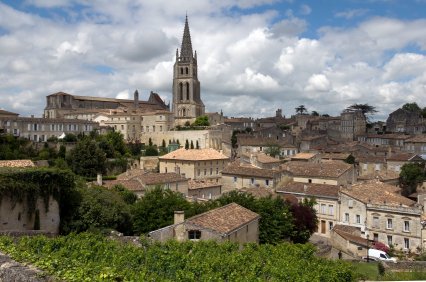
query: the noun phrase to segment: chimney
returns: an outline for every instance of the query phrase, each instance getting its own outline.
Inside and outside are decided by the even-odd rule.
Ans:
[[[184,212],[185,211],[175,211],[174,214],[174,224],[176,224],[183,223],[185,219]]]
[[[103,182],[102,178],[102,174],[100,173],[98,173],[97,176],[97,184],[100,186],[102,186]]]

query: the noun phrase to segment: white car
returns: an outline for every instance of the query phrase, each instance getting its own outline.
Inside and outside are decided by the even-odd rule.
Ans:
[[[397,262],[396,258],[392,257],[391,257],[385,252],[380,250],[374,249],[369,249],[368,252],[369,261],[378,261],[391,262],[395,263]],[[367,259],[367,257],[364,257],[364,259]]]

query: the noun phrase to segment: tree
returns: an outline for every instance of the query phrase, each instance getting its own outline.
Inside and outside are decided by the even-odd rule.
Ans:
[[[378,112],[374,106],[371,106],[367,104],[354,104],[346,108],[347,111],[361,111],[368,122],[369,120],[368,114],[369,115],[373,115],[373,114]]]
[[[185,216],[189,217],[193,215],[191,211],[191,204],[187,201],[183,195],[177,192],[157,186],[147,191],[146,192],[143,198],[136,202],[132,211],[134,221],[133,223],[135,234],[140,234],[155,230],[164,227],[173,223],[174,211],[185,211]]]
[[[85,139],[78,142],[75,148],[71,150],[67,157],[67,161],[72,171],[77,174],[83,176],[89,177],[93,177],[100,173],[104,174],[106,171],[106,158],[105,154],[98,146],[95,141],[89,139]]]
[[[311,114],[313,116],[319,116],[319,113],[316,111],[312,111]]]
[[[344,161],[349,164],[354,164],[355,162],[355,157],[351,155],[349,155]]]
[[[280,156],[281,150],[281,148],[277,145],[270,145],[265,149],[265,153],[275,158],[276,156]]]
[[[305,106],[303,105],[301,105],[295,108],[296,112],[296,114],[302,114],[300,115],[306,114],[304,113],[308,111],[307,110]]]
[[[153,146],[148,146],[147,148],[146,146],[145,153],[144,155],[147,156],[158,156],[159,154],[158,150]]]
[[[186,139],[185,144],[185,149],[189,149],[189,143],[188,139]]]
[[[190,149],[194,149],[193,139],[192,141],[191,139],[190,145]]]
[[[416,102],[412,102],[414,103],[407,103],[402,106],[402,109],[410,112],[421,112],[422,109],[418,106]]]
[[[290,237],[294,243],[304,243],[308,242],[309,238],[315,231],[317,227],[317,223],[318,219],[317,220],[316,212],[314,208],[315,202],[314,200],[309,200],[305,199],[302,203],[292,204],[290,210],[293,216],[294,220],[294,228],[292,233]]]
[[[421,112],[421,113],[424,119],[425,117],[426,119],[426,107],[424,107]]]
[[[66,133],[65,137],[61,140],[64,142],[76,142],[78,141],[77,136],[71,133]]]
[[[196,126],[209,126],[210,124],[208,118],[208,116],[204,115],[202,116],[197,117],[193,124],[191,125]]]
[[[402,193],[405,197],[411,194],[416,192],[416,189],[418,184],[423,182],[426,178],[425,169],[425,164],[423,163],[405,163],[401,168],[400,176],[399,181],[402,188]]]

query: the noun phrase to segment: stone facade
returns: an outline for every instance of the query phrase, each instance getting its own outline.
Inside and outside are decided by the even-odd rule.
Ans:
[[[0,128],[6,133],[12,134],[12,135],[29,139],[36,142],[44,142],[51,137],[59,137],[65,133],[80,134],[89,134],[91,131],[99,129],[99,124],[92,121],[73,119],[51,119],[28,117],[0,117]]]
[[[386,122],[386,130],[393,133],[402,132],[410,134],[420,134],[426,130],[425,124],[422,116],[420,112],[413,112],[407,111],[401,108],[400,108],[390,114]]]
[[[176,125],[183,125],[187,122],[192,123],[195,119],[197,117],[205,114],[205,108],[200,96],[200,83],[198,79],[197,52],[193,53],[188,21],[186,16],[184,31],[180,53],[179,55],[176,49],[176,59],[173,71],[173,101],[172,110],[174,114]]]
[[[351,141],[356,140],[357,136],[365,134],[366,130],[366,123],[367,125],[366,119],[363,113],[359,110],[357,111],[344,111],[341,115],[341,129],[340,127],[341,135],[341,139],[344,140]]]

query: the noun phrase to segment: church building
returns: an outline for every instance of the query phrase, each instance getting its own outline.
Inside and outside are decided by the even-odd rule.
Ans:
[[[172,110],[174,114],[176,125],[183,125],[187,122],[192,123],[197,117],[205,114],[205,107],[200,96],[200,83],[198,79],[197,56],[197,52],[193,52],[189,27],[188,22],[188,18],[186,17],[184,30],[180,53],[178,49],[176,51],[176,60],[174,65],[173,78],[173,97]]]

